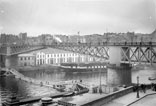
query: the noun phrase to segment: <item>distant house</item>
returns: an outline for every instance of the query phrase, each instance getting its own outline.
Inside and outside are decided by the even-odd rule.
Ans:
[[[18,56],[18,66],[34,66],[35,64],[35,55],[33,54],[21,54],[19,55]]]

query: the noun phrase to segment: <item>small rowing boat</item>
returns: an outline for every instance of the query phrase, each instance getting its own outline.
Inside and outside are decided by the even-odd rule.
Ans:
[[[149,77],[148,80],[156,80],[156,78],[153,78]]]

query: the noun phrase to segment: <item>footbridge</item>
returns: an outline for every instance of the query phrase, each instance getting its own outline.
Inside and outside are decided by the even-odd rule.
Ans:
[[[12,66],[16,66],[18,62],[18,54],[24,53],[37,50],[52,47],[50,48],[54,48],[69,51],[78,53],[83,54],[89,55],[101,58],[106,60],[111,64],[116,64],[107,68],[109,68],[107,72],[107,84],[112,85],[116,84],[119,85],[124,84],[131,83],[131,64],[134,63],[148,63],[152,64],[156,63],[156,42],[101,42],[96,44],[84,43],[67,43],[51,44],[47,44],[45,43],[41,45],[12,45],[2,45],[0,48],[0,60],[1,68],[3,64],[5,68],[15,68]],[[123,64],[124,62],[124,66]]]
[[[97,57],[107,59],[105,60],[109,60],[116,57],[120,57],[120,59],[118,59],[122,62],[126,62],[130,63],[133,62],[137,62],[141,63],[142,62],[151,63],[151,64],[156,62],[156,42],[101,42],[103,43],[92,44],[82,43],[76,44],[78,43],[67,43],[55,45],[46,45],[46,46],[55,48],[60,49],[61,49],[78,53],[89,55]]]
[[[15,62],[16,64],[18,54],[26,53],[29,52],[37,50],[44,49],[48,47],[69,51],[78,53],[92,56],[105,59],[106,60],[113,64],[115,62],[120,62],[118,63],[124,62],[133,63],[131,62],[137,63],[135,62],[142,63],[148,63],[153,64],[151,63],[156,63],[156,42],[101,42],[96,44],[86,43],[65,43],[53,44],[49,44],[31,45],[25,44],[21,45],[15,44],[5,44],[0,46],[0,60],[1,66],[10,67],[16,65]]]

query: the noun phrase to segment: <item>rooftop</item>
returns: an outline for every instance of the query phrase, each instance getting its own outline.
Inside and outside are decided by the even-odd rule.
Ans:
[[[17,56],[22,57],[29,57],[27,56],[31,57],[29,56],[35,56],[31,53],[26,53],[28,54],[20,54]]]
[[[46,54],[51,53],[73,53],[68,51],[58,49],[50,48],[46,48],[48,49],[37,50],[39,51],[34,51],[33,53],[43,52],[44,53],[48,53]]]
[[[61,53],[73,53],[68,51],[62,50],[51,48],[46,48],[48,49],[43,49],[31,52],[24,54],[20,54],[17,56],[22,56],[22,57],[26,56],[24,57],[30,56],[34,56],[34,54],[41,52],[48,54],[52,54]]]

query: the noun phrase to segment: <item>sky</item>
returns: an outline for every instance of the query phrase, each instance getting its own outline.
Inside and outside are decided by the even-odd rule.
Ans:
[[[126,32],[131,31],[129,32],[144,33],[149,33],[153,32],[156,28],[156,0],[0,0],[0,33],[17,34],[21,32],[27,32],[29,36],[37,36],[40,34],[64,34],[68,35],[77,34],[77,32],[80,32],[80,35],[93,34],[102,34],[106,32]]]

